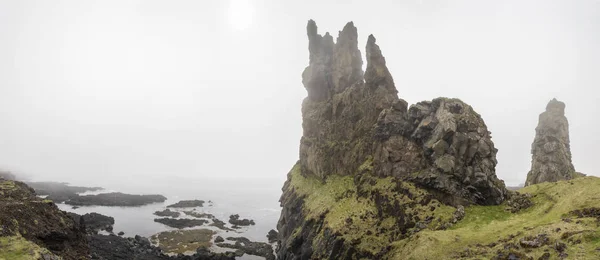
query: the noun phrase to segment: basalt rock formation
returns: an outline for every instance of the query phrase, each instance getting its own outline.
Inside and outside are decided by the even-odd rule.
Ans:
[[[62,211],[51,201],[36,197],[33,189],[21,182],[0,178],[0,259],[60,259],[88,259],[89,249],[84,229],[73,220],[66,212]]]
[[[546,106],[546,111],[540,114],[538,126],[536,128],[536,135],[532,147],[532,164],[531,169],[527,176],[525,186],[531,185],[544,182],[555,182],[561,180],[569,180],[581,174],[575,172],[571,159],[568,121],[565,115],[565,104],[553,98]]]
[[[445,229],[460,219],[455,213],[457,206],[470,204],[495,205],[505,201],[507,191],[503,182],[495,176],[496,152],[490,134],[482,118],[467,104],[457,99],[441,98],[420,102],[409,107],[406,101],[400,99],[392,77],[386,66],[386,62],[374,37],[369,35],[366,47],[366,72],[362,71],[362,58],[358,46],[357,28],[350,22],[340,31],[335,44],[331,34],[319,35],[315,22],[310,20],[307,27],[309,43],[309,65],[302,74],[303,83],[308,93],[302,104],[303,130],[300,147],[300,159],[288,175],[280,202],[283,208],[278,226],[279,236],[278,259],[295,259],[322,258],[334,259],[381,258],[387,254],[391,243],[425,229]]]

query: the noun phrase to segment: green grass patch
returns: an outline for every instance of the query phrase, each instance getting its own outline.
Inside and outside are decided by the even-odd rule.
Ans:
[[[0,260],[21,260],[40,259],[42,254],[54,255],[46,249],[41,247],[34,243],[29,241],[24,238],[20,236],[11,236],[7,237],[0,237]]]
[[[499,250],[503,250],[504,243],[514,243],[519,244],[519,240],[540,234],[547,234],[552,243],[559,241],[567,244],[567,253],[574,259],[600,259],[600,253],[595,249],[600,247],[600,231],[595,219],[574,219],[570,222],[566,222],[561,219],[570,216],[569,211],[590,207],[600,207],[600,178],[592,177],[584,177],[573,180],[554,183],[544,183],[523,188],[519,192],[532,194],[535,205],[528,209],[515,214],[504,211],[504,205],[492,206],[470,206],[465,209],[466,217],[448,230],[425,230],[406,239],[393,242],[394,249],[389,258],[393,259],[446,259],[451,258],[474,259],[489,259],[495,256]],[[556,258],[558,253],[547,245],[537,248],[528,249],[525,254],[536,259],[547,250]],[[479,252],[475,255],[461,254],[466,249]],[[564,232],[571,232],[575,234],[565,239]],[[495,242],[496,246],[484,246]]]
[[[358,250],[377,254],[399,235],[395,230],[396,220],[394,216],[388,216],[383,219],[378,218],[378,210],[371,196],[358,196],[358,188],[353,176],[344,176],[330,175],[324,182],[316,177],[306,177],[301,174],[300,165],[296,165],[292,170],[290,184],[297,194],[304,197],[303,212],[307,218],[316,220],[324,217],[324,226],[339,234],[347,241],[353,241]],[[428,216],[435,219],[427,226],[434,229],[450,221],[455,208],[444,205],[434,199],[422,206],[418,201],[424,200],[428,193],[423,190],[416,188],[413,184],[399,181],[392,177],[380,178],[364,174],[365,181],[360,184],[360,192],[367,194],[378,193],[389,199],[389,203],[397,202],[406,206],[406,212],[411,217],[415,216],[423,221]],[[313,239],[313,248],[317,248],[323,241],[323,228],[320,234]],[[372,165],[372,159],[368,159],[360,167],[359,172],[367,172]],[[393,191],[399,188],[406,192],[406,194]]]

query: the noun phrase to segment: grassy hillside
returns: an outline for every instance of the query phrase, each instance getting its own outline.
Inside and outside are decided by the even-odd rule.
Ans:
[[[37,259],[41,259],[43,255],[49,259],[54,256],[57,260],[59,258],[57,257],[46,249],[39,246],[34,243],[27,240],[20,236],[12,236],[8,237],[0,237],[0,260],[17,260],[21,259],[24,260]]]
[[[600,209],[600,177],[585,177],[572,180],[553,183],[544,183],[520,189],[519,193],[531,193],[534,206],[514,214],[505,210],[506,205],[492,206],[472,206],[465,209],[466,217],[448,230],[425,230],[407,239],[394,242],[394,249],[391,255],[393,259],[448,259],[452,258],[475,259],[507,259],[511,253],[524,259],[557,259],[562,257],[569,259],[600,259],[600,230],[599,225]],[[586,209],[590,209],[578,215],[575,211]]]

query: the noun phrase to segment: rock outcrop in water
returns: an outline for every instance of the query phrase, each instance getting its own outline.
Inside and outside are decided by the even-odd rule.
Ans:
[[[568,180],[583,174],[576,173],[572,163],[571,158],[568,121],[565,115],[565,104],[553,98],[546,106],[546,111],[540,114],[538,126],[536,128],[536,135],[532,145],[532,164],[531,169],[527,176],[525,186],[531,185],[544,182],[555,182],[561,180]]]
[[[309,95],[302,103],[303,129],[299,161],[289,174],[281,196],[282,213],[278,224],[279,236],[278,258],[283,259],[327,258],[334,259],[379,258],[385,255],[391,242],[411,235],[424,229],[443,229],[457,221],[453,216],[455,206],[472,204],[495,205],[505,201],[507,191],[503,182],[495,176],[496,152],[490,134],[482,118],[468,105],[457,99],[442,98],[421,102],[411,106],[397,96],[398,92],[380,49],[372,35],[368,37],[366,49],[367,70],[363,74],[361,53],[358,49],[358,33],[352,22],[348,23],[340,33],[335,44],[330,34],[318,35],[316,23],[310,20],[307,27],[309,42],[309,65],[302,74],[303,83]]]
[[[154,203],[158,203],[166,201],[166,197],[162,195],[155,194],[151,195],[140,195],[126,194],[118,192],[111,193],[104,193],[93,195],[78,196],[71,198],[64,203],[66,204],[78,206],[123,206],[128,207],[141,206],[150,204]]]

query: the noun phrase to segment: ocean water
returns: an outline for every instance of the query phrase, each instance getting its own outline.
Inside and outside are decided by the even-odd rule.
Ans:
[[[97,193],[117,191],[134,194],[160,194],[167,197],[167,201],[138,207],[85,206],[73,210],[71,205],[58,204],[59,208],[63,210],[80,214],[94,212],[113,217],[115,221],[113,233],[123,231],[127,237],[138,235],[149,237],[159,232],[176,229],[152,221],[159,216],[152,215],[155,211],[162,210],[168,205],[184,200],[199,199],[212,202],[212,204],[205,203],[204,207],[197,207],[195,211],[209,213],[227,223],[231,214],[239,214],[241,218],[254,219],[255,225],[228,232],[212,227],[203,226],[202,228],[209,228],[215,230],[217,234],[225,238],[229,236],[237,237],[242,236],[246,237],[253,241],[267,242],[266,235],[270,229],[275,229],[281,211],[279,201],[284,179],[269,179],[265,178],[257,179],[248,178],[228,179],[172,178],[164,177],[157,177],[140,182],[130,182],[108,183],[104,185],[99,185],[98,181],[94,182],[74,183],[73,185],[83,186],[101,186],[106,189]],[[246,255],[240,259],[262,259]],[[214,246],[214,251],[223,251]],[[181,217],[186,217],[183,213]]]

